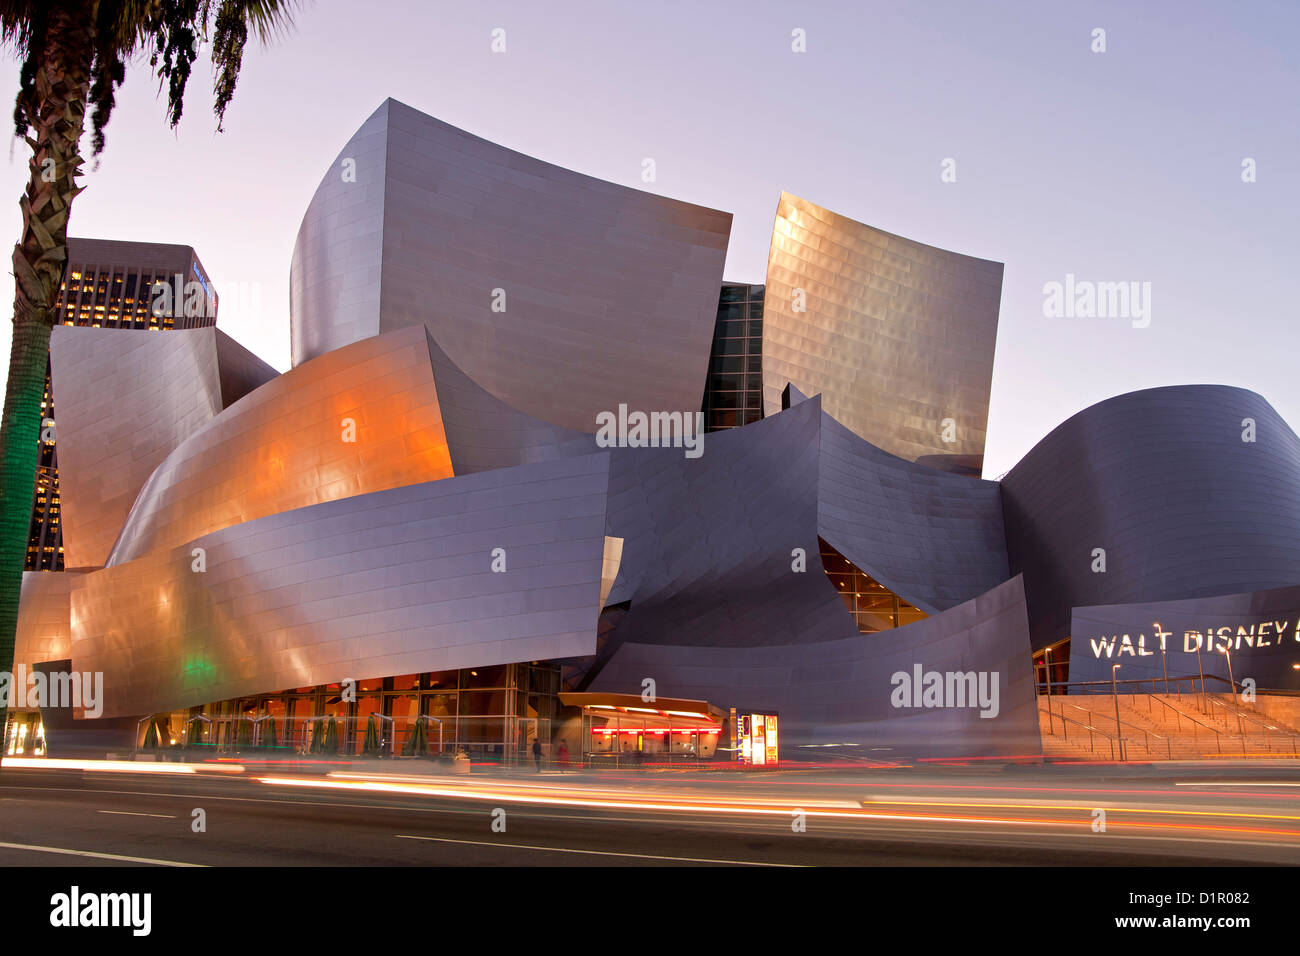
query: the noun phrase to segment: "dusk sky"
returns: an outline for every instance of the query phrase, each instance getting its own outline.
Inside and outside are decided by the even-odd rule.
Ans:
[[[1296,373],[1300,288],[1300,5],[1291,0],[1243,3],[843,2],[479,2],[317,0],[298,9],[294,28],[267,49],[251,43],[223,134],[215,133],[208,63],[197,64],[179,131],[170,131],[146,62],[129,66],[98,169],[90,162],[70,220],[72,236],[193,244],[222,298],[218,326],[281,370],[289,366],[288,267],[297,229],[310,198],[345,141],[388,96],[506,147],[590,175],[734,213],[725,278],[762,283],[777,198],[783,189],[857,220],[918,241],[1006,263],[984,475],[997,478],[1061,420],[1108,396],[1149,386],[1209,382],[1253,388],[1300,427],[1300,377]],[[1150,325],[1142,329],[1126,318],[1046,318],[1043,288],[1069,274],[1080,280],[1151,283]],[[0,185],[0,225],[11,246],[21,229],[17,202],[27,178],[28,148],[12,138]],[[3,72],[8,105],[17,89],[17,62],[10,52]],[[644,158],[655,159],[657,182],[640,182]],[[491,51],[492,29],[506,30],[506,53]],[[791,51],[794,29],[806,30],[806,53]],[[942,163],[955,159],[956,182],[941,181]],[[1241,181],[1245,159],[1254,159],[1257,182]],[[1092,52],[1095,28],[1105,29],[1105,53]],[[12,276],[5,269],[0,296],[12,303]]]

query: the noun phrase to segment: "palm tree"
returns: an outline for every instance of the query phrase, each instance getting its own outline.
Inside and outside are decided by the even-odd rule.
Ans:
[[[293,0],[0,0],[0,41],[21,59],[20,85],[14,113],[15,132],[31,147],[29,182],[20,203],[24,225],[13,254],[15,298],[11,355],[0,430],[0,671],[11,671],[21,584],[29,532],[48,345],[67,256],[68,223],[71,204],[84,187],[76,185],[84,161],[78,149],[91,112],[92,156],[101,154],[117,88],[124,81],[127,61],[144,59],[166,89],[168,121],[175,128],[181,117],[185,88],[200,45],[210,40],[218,132],[234,92],[250,28],[263,43],[288,22]],[[0,729],[5,726],[6,709],[0,700]]]

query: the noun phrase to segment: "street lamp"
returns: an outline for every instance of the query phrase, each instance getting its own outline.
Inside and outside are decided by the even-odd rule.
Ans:
[[[1223,651],[1228,665],[1230,684],[1230,692],[1234,705],[1234,709],[1236,712],[1239,734],[1244,735],[1239,704],[1236,699],[1236,688],[1232,670],[1230,651],[1226,646]]]
[[[1162,671],[1166,694],[1169,695],[1169,690],[1167,673],[1166,652],[1164,635],[1160,637],[1160,648],[1162,660]],[[1156,631],[1160,632],[1160,626],[1158,621],[1155,626]]]
[[[1117,664],[1112,664],[1112,691],[1115,711],[1116,731],[1116,735],[1119,745],[1120,761],[1125,761],[1124,750],[1124,744],[1120,719],[1116,677],[1116,671],[1123,665]]]
[[[1201,696],[1201,709],[1204,714],[1206,711],[1205,688],[1205,682],[1201,656],[1201,644],[1202,642],[1198,634],[1197,648],[1196,648],[1198,663],[1198,671],[1200,675]]]

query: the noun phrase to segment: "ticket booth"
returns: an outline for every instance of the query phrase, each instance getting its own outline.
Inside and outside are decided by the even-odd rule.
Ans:
[[[779,761],[779,714],[770,711],[766,712],[731,709],[731,724],[734,729],[736,758],[739,762],[755,767],[776,765]]]

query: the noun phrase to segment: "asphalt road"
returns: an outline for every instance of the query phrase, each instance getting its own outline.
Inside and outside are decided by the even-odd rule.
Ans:
[[[29,867],[150,865],[251,866],[782,866],[1033,865],[1114,866],[1300,864],[1300,767],[1254,765],[1071,769],[1041,767],[978,770],[780,771],[760,774],[494,773],[461,777],[404,775],[402,765],[351,769],[330,775],[254,766],[176,773],[140,770],[13,768],[0,768],[0,865]],[[193,830],[195,810],[203,813],[205,832]]]

